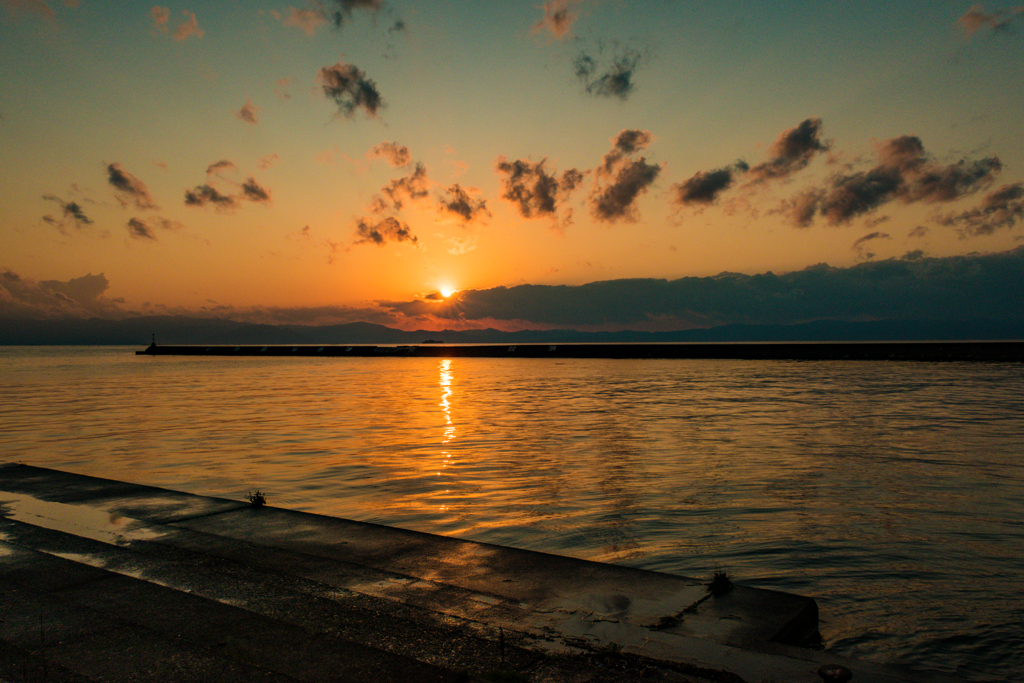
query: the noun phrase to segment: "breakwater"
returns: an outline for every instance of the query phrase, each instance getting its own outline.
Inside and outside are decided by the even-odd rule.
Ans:
[[[776,360],[833,360],[950,362],[955,361],[996,362],[1024,362],[1024,341],[951,341],[947,342],[837,342],[815,343],[685,343],[663,344],[488,344],[468,345],[427,343],[420,345],[160,345],[153,343],[136,355],[264,356],[399,357],[442,358],[464,357],[475,358],[514,358],[703,359]]]

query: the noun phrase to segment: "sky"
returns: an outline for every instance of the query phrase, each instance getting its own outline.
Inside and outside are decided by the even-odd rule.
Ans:
[[[817,319],[1024,317],[1024,125],[1024,6],[921,0],[852,3],[653,0],[448,1],[348,0],[144,4],[119,0],[0,0],[0,318],[188,314],[275,323],[319,324],[366,321],[407,329],[487,327],[672,330],[741,322],[794,323]]]

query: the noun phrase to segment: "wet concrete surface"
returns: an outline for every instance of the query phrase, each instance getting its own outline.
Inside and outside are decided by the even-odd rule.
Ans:
[[[519,681],[643,681],[815,682],[822,663],[841,663],[855,671],[854,682],[948,680],[845,659],[797,645],[815,634],[818,608],[810,598],[738,585],[722,596],[709,597],[699,580],[316,515],[158,489],[22,465],[2,465],[0,475],[0,677],[9,681],[236,681],[453,681],[494,680],[501,671]]]

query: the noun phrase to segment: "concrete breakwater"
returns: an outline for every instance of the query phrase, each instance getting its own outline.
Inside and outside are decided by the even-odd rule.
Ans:
[[[937,362],[964,361],[987,362],[1024,362],[1024,341],[952,341],[948,342],[840,342],[818,343],[688,343],[666,344],[514,344],[451,345],[438,343],[415,345],[161,345],[154,343],[135,354],[148,355],[346,357],[380,357],[384,356],[440,358],[474,357],[485,358],[529,358],[686,359],[797,360],[851,360],[874,361],[887,360]]]
[[[839,664],[852,671],[854,683],[941,680],[800,646],[817,628],[817,606],[811,598],[739,585],[711,594],[701,580],[434,535],[22,465],[0,464],[0,676],[9,680],[135,681],[140,680],[474,681],[503,670],[523,681],[687,681],[816,683],[822,666]]]

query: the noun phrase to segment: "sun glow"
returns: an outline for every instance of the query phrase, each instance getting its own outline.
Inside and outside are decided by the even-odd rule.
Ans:
[[[442,286],[439,291],[442,296],[447,299],[453,295],[457,290],[448,286]]]

